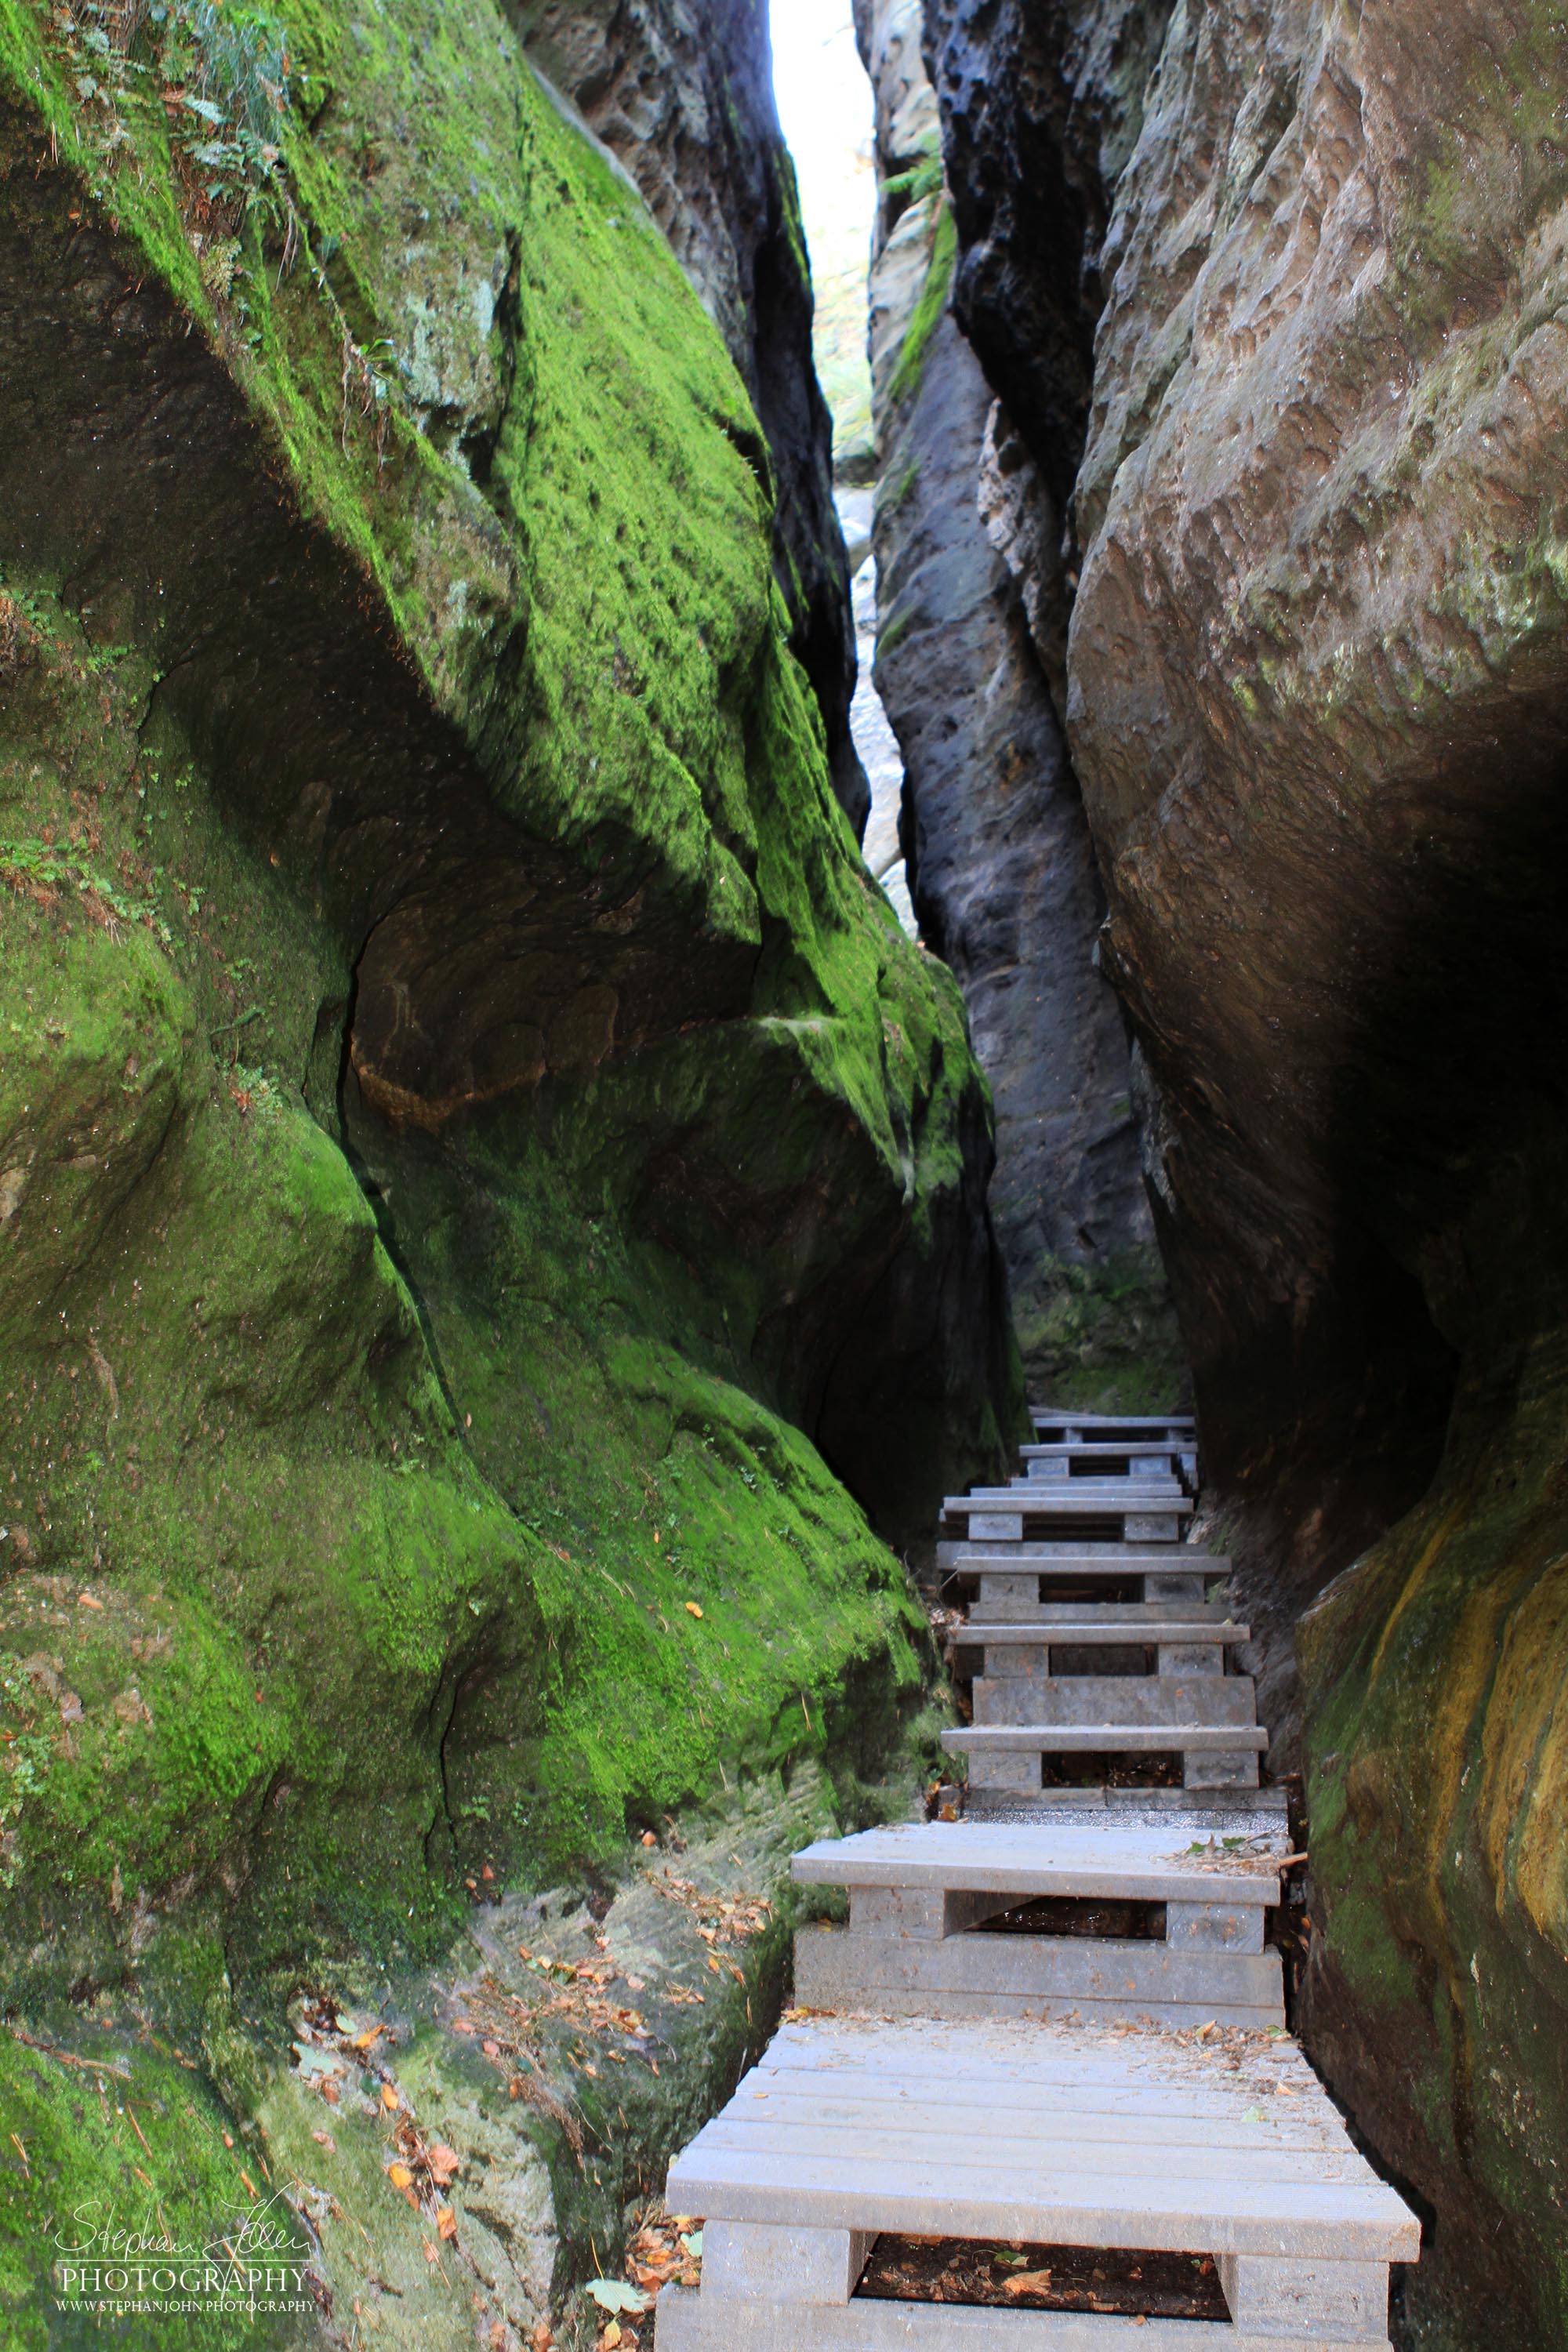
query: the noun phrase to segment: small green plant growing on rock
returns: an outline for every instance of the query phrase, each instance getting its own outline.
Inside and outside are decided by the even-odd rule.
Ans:
[[[85,110],[100,110],[98,142],[110,156],[131,141],[125,110],[141,96],[155,96],[167,116],[172,153],[187,184],[187,193],[210,217],[211,232],[219,242],[230,242],[254,205],[264,198],[281,199],[280,163],[289,66],[282,35],[261,13],[222,9],[206,0],[68,0],[52,13],[52,29],[72,71],[75,92]]]

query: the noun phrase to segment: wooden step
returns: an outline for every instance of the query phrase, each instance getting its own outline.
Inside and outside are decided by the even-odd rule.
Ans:
[[[1187,1787],[1158,1785],[1043,1785],[1034,1788],[981,1787],[971,1774],[964,1800],[964,1821],[989,1825],[1047,1826],[1065,1820],[1075,1824],[1157,1817],[1175,1821],[1190,1834],[1248,1835],[1264,1825],[1282,1829],[1289,1814],[1287,1790],[1279,1785],[1226,1782]]]
[[[697,2294],[667,2288],[657,2305],[658,2352],[879,2352],[897,2344],[989,2352],[1303,2352],[1386,2346],[1387,2263],[1416,2258],[1420,2231],[1413,2215],[1354,2151],[1336,2115],[1289,2039],[1258,2034],[1220,2047],[1152,2032],[1111,2034],[1081,2025],[943,2022],[925,2017],[905,2023],[867,2018],[815,2020],[784,2027],[726,2106],[669,2168],[670,2209],[705,2216],[703,2285]],[[1235,2324],[1171,2323],[853,2300],[860,2272],[878,2231],[1042,2244],[1201,2252],[1215,2258]]]
[[[905,1825],[806,1848],[792,1865],[797,1881],[848,1885],[852,1904],[848,1927],[800,1929],[795,1939],[795,1999],[803,2007],[940,2017],[1049,2018],[1065,2014],[1198,2027],[1207,2021],[1259,2028],[1284,2025],[1279,1957],[1265,1948],[1265,1913],[1279,1898],[1279,1862],[1222,1868],[1179,1850],[1176,1831],[1139,1825],[1038,1829],[934,1823]],[[1146,1934],[1131,1937],[1125,1906],[1117,1934],[1081,1932],[1104,1903],[1142,1906]],[[990,1933],[986,1924],[1046,1895],[1057,1907],[1037,1925]]]
[[[1006,1492],[1029,1494],[1039,1488],[1058,1496],[1069,1496],[1075,1499],[1085,1492],[1103,1490],[1115,1496],[1132,1491],[1143,1497],[1188,1493],[1187,1485],[1173,1471],[1141,1469],[1119,1475],[1098,1471],[1093,1475],[1040,1475],[1031,1472],[1014,1475],[1007,1483]]]
[[[968,1619],[945,1638],[963,1645],[989,1637],[994,1627],[999,1632],[1026,1633],[1030,1638],[1072,1639],[1071,1635],[1049,1629],[1081,1623],[1089,1613],[1097,1629],[1122,1626],[1133,1641],[1141,1637],[1150,1643],[1181,1636],[1176,1628],[1202,1627],[1207,1634],[1222,1628],[1243,1633],[1248,1629],[1233,1626],[1227,1608],[1222,1601],[1171,1601],[1112,1602],[1079,1600],[1037,1601],[1029,1612],[1014,1618],[999,1601],[993,1613],[987,1614],[976,1604]]]
[[[1134,1723],[1096,1722],[976,1725],[942,1731],[941,1743],[949,1753],[967,1755],[971,1788],[1036,1794],[1042,1787],[1042,1759],[1047,1756],[1099,1755],[1123,1757],[1181,1755],[1185,1790],[1257,1786],[1258,1755],[1268,1748],[1268,1732],[1255,1725],[1183,1722]]]
[[[1037,1479],[1094,1476],[1184,1476],[1190,1483],[1195,1472],[1195,1455],[1186,1448],[1134,1442],[1121,1444],[1023,1446],[1018,1453],[1027,1476]]]
[[[1153,1432],[1184,1433],[1196,1431],[1195,1416],[1187,1413],[1113,1415],[1078,1412],[1073,1409],[1035,1405],[1028,1408],[1034,1425],[1070,1425],[1073,1429],[1113,1433]]]
[[[1159,2033],[1117,2037],[1089,2029],[893,2025],[859,2018],[787,2024],[723,2110],[670,2167],[667,2199],[672,2210],[724,2219],[1079,2244],[1335,2259],[1411,2260],[1419,2242],[1415,2218],[1357,2154],[1316,2080],[1287,2037],[1214,2050]],[[873,2163],[861,2160],[862,2123],[842,2124],[834,2112],[848,2096],[880,2114]],[[1208,2137],[1195,2144],[1167,2130],[1171,2100],[1184,2113],[1211,2121]],[[1084,2116],[1120,2122],[1122,2131],[1092,2140],[1072,2126]],[[1007,2094],[1001,2128],[995,2120],[998,2085]]]
[[[1197,2028],[1208,2023],[1263,2030],[1285,2025],[1280,1957],[1274,1948],[1253,1954],[1176,1951],[1159,1940],[1047,1937],[971,1932],[931,1943],[823,1926],[798,1930],[795,1949],[795,2001],[807,2010],[959,2020],[994,2018],[1047,2021],[1058,2018]]]
[[[969,1503],[1002,1503],[1005,1495],[1022,1494],[1039,1503],[1096,1503],[1102,1498],[1117,1503],[1129,1496],[1150,1496],[1157,1501],[1171,1494],[1185,1494],[1179,1477],[1157,1477],[1149,1474],[1146,1477],[1076,1477],[1068,1480],[1068,1494],[1058,1494],[1056,1478],[1014,1477],[1004,1486],[972,1486],[963,1499]],[[1036,1496],[1035,1489],[1042,1484],[1052,1491]]]
[[[1196,1506],[1185,1493],[1151,1494],[1124,1482],[1118,1487],[1089,1482],[1068,1482],[1076,1491],[1057,1493],[1055,1481],[1023,1482],[1018,1487],[982,1489],[970,1496],[944,1497],[943,1513],[950,1520],[968,1522],[972,1538],[1022,1540],[1026,1523],[1092,1524],[1099,1521],[1119,1526],[1126,1538],[1167,1541],[1178,1539],[1182,1520],[1191,1517]]]
[[[1123,1724],[1100,1723],[973,1726],[943,1730],[941,1742],[949,1752],[1041,1754],[1106,1753],[1123,1755],[1231,1751],[1266,1752],[1269,1743],[1268,1731],[1260,1726],[1194,1724]]]
[[[1128,1730],[1173,1726],[1257,1732],[1256,1688],[1251,1677],[1224,1675],[1048,1675],[1037,1672],[991,1673],[973,1683],[973,1723],[977,1728],[1037,1727]]]
[[[1131,1578],[1144,1572],[1170,1573],[1173,1569],[1215,1580],[1229,1575],[1232,1565],[1229,1556],[1211,1554],[1198,1545],[1184,1545],[1174,1557],[1164,1545],[1155,1549],[1137,1544],[1089,1544],[1071,1539],[1055,1543],[1038,1540],[1001,1549],[989,1541],[944,1546],[942,1566],[965,1576],[994,1571],[1015,1575],[1034,1573],[1056,1576],[1115,1577]]]
[[[1149,1604],[1128,1604],[1120,1612],[1064,1608],[1058,1616],[1013,1622],[973,1620],[952,1631],[949,1645],[959,1649],[1006,1644],[1101,1647],[1213,1643],[1223,1647],[1243,1645],[1251,1640],[1250,1627],[1230,1622],[1217,1610],[1213,1617],[1200,1619],[1184,1614],[1171,1603],[1172,1614],[1149,1614]],[[1126,1613],[1131,1606],[1139,1609],[1136,1618]]]
[[[1040,1895],[1079,1895],[1103,1899],[1271,1907],[1279,1902],[1279,1860],[1267,1852],[1237,1859],[1222,1848],[1194,1853],[1179,1830],[1157,1822],[1086,1825],[1051,1824],[1046,1827],[930,1822],[894,1824],[844,1838],[817,1841],[794,1856],[791,1874],[800,1884],[1004,1894],[1011,1900]],[[1264,1838],[1284,1851],[1277,1832],[1264,1831]]]

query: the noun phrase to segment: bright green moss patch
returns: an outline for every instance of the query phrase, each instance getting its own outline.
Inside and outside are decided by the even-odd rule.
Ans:
[[[48,2032],[18,2023],[0,2032],[0,2311],[6,2344],[23,2352],[126,2339],[124,2325],[95,2316],[94,2264],[113,2270],[115,2239],[136,2258],[206,2277],[208,2247],[226,2276],[222,2240],[239,2244],[268,2199],[265,2174],[197,2074],[182,2067],[174,2056],[123,2030],[107,2009],[61,2044]],[[183,2312],[144,2312],[134,2321],[135,2343],[162,2350],[196,2341],[216,2352],[299,2342],[303,2317],[220,2307],[195,2319]],[[300,2226],[285,2208],[279,2224],[300,2243]]]
[[[952,981],[908,944],[848,838],[772,569],[769,472],[754,417],[715,332],[631,192],[546,102],[489,2],[213,12],[186,0],[128,51],[0,0],[0,273],[19,342],[0,365],[0,1914],[7,2000],[73,2018],[132,1998],[249,2120],[287,2062],[282,2012],[304,1987],[406,1983],[437,1965],[473,1903],[624,1871],[629,1842],[746,1788],[821,1790],[857,1821],[926,1758],[936,1665],[900,1568],[813,1441],[877,1504],[910,1515],[992,1444],[1016,1402],[989,1295],[962,1313],[989,1117]],[[710,2090],[776,2000],[783,1927],[714,2029]],[[636,2167],[604,2149],[582,2229],[599,2229]]]
[[[895,404],[911,394],[919,386],[927,348],[946,307],[956,266],[958,250],[956,221],[951,205],[942,196],[936,203],[927,271],[920,297],[909,324],[889,388],[889,401]]]

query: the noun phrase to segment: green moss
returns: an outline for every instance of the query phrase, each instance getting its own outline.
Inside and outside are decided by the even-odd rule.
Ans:
[[[905,335],[889,387],[889,402],[894,405],[909,398],[919,387],[927,348],[946,307],[956,266],[958,247],[956,221],[950,204],[942,197],[936,205],[931,230],[930,257],[921,291]]]
[[[1014,1310],[1030,1395],[1094,1412],[1130,1412],[1171,1409],[1183,1402],[1186,1391],[1185,1358],[1157,1251],[1149,1245],[1128,1248],[1085,1265],[1044,1255],[1026,1278],[1014,1277]]]
[[[108,2333],[61,2249],[88,2244],[107,2230],[132,2233],[160,2254],[171,2245],[202,2251],[226,2235],[233,2242],[265,2203],[268,2188],[256,2152],[236,2146],[233,2124],[200,2081],[166,2053],[97,2018],[62,2047],[47,2032],[16,2026],[0,2034],[0,2109],[6,2153],[0,2159],[0,2324],[16,2352],[100,2343]],[[145,2312],[134,2321],[136,2343],[158,2348],[199,2341],[215,2351],[298,2343],[306,2334],[305,2317],[236,2308],[206,2312],[197,2322],[182,2312]]]
[[[0,537],[0,1678],[13,1766],[0,1797],[5,1997],[36,2004],[127,1987],[247,2116],[264,2099],[281,1998],[304,1983],[410,1969],[444,1948],[482,1870],[525,1890],[615,1863],[644,1823],[817,1767],[852,1819],[880,1776],[930,1748],[934,1661],[900,1568],[805,1435],[869,1285],[904,1252],[944,1265],[984,1106],[951,979],[909,946],[848,837],[772,568],[768,472],[744,391],[651,220],[543,98],[487,0],[359,12],[306,0],[193,25],[226,67],[210,84],[246,185],[212,194],[154,57],[84,99],[61,24],[0,0],[9,176],[0,183],[0,257],[20,283],[58,279],[81,212],[140,304],[148,367],[184,384],[193,464],[127,479],[76,461],[71,368],[35,393],[0,368],[0,418],[35,435],[52,490]],[[889,1381],[889,1492],[945,1475],[938,1424]],[[984,1447],[1011,1400],[957,1379],[946,1421]],[[289,80],[253,115],[251,71],[276,38]],[[217,547],[226,588],[191,587]]]

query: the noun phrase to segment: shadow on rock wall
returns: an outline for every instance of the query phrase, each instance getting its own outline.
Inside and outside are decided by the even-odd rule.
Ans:
[[[1146,1144],[1163,1243],[1192,1354],[1208,1468],[1226,1506],[1245,1606],[1267,1638],[1265,1702],[1290,1752],[1300,1724],[1312,1809],[1316,1929],[1309,2014],[1311,2042],[1373,2149],[1426,2201],[1430,2258],[1408,2283],[1403,2324],[1412,2343],[1556,2344],[1568,2327],[1560,2150],[1568,2133],[1561,1979],[1567,1953],[1560,1432],[1565,1253],[1561,1214],[1565,655],[1563,276],[1568,174],[1554,126],[1568,76],[1560,27],[1527,6],[1409,3],[1351,16],[1321,5],[1174,9],[1096,264],[1101,295],[1087,447],[1073,495],[1083,562],[1068,641],[1069,731],[1109,895],[1104,961],[1137,1027],[1150,1087]],[[1014,420],[1048,469],[1078,388],[1037,335],[1051,289],[1030,278],[1008,66],[1021,16],[938,5],[927,18],[954,134],[949,168],[969,185],[975,331],[995,304],[1022,370]],[[1121,17],[1110,7],[1044,14],[1063,71]],[[1033,135],[1074,142],[1046,108]]]

